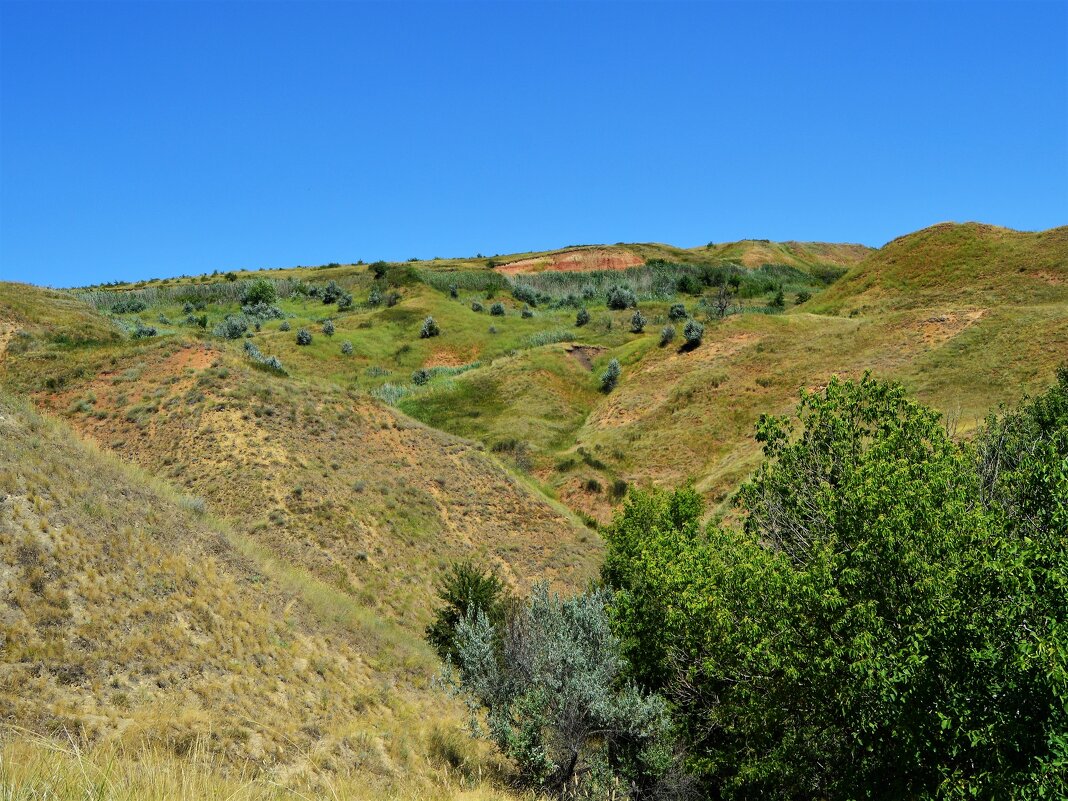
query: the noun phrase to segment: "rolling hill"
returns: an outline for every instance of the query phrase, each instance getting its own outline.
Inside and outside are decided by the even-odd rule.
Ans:
[[[940,409],[960,437],[992,410],[1046,385],[1068,355],[1068,228],[1030,234],[970,223],[937,225],[871,250],[862,246],[753,240],[688,249],[656,244],[585,246],[503,257],[321,266],[166,279],[64,292],[0,283],[0,427],[3,587],[9,601],[0,703],[19,733],[4,738],[10,757],[44,758],[32,738],[72,732],[93,748],[146,747],[175,772],[197,739],[220,783],[244,771],[292,786],[426,798],[497,792],[477,778],[495,768],[459,734],[460,709],[431,690],[435,661],[420,637],[434,601],[434,579],[451,561],[468,558],[492,566],[518,591],[544,579],[563,592],[579,589],[596,576],[603,547],[595,526],[608,520],[629,487],[694,482],[717,514],[731,514],[731,495],[760,457],[752,431],[761,414],[788,411],[801,391],[867,371],[903,382],[912,394]],[[260,308],[241,302],[257,279],[267,279],[278,298]],[[623,366],[619,385],[606,393],[599,377],[613,358]],[[682,346],[688,318],[705,326],[699,346]],[[617,286],[631,292],[640,314],[626,301],[611,308],[607,300]],[[730,312],[720,317],[714,300],[727,292]],[[430,316],[439,333],[423,337]]]

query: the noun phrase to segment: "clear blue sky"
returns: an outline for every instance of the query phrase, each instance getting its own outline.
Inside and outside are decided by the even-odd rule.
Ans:
[[[594,242],[660,241],[687,246],[749,237],[863,242],[874,245],[938,221],[977,220],[1029,230],[1068,224],[1068,5],[1061,3],[648,3],[185,3],[4,2],[0,7],[0,278],[61,286],[236,268],[520,251]]]

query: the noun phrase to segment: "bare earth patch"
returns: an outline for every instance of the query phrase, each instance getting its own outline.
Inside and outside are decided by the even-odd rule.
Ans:
[[[565,349],[568,354],[582,365],[587,371],[592,370],[593,362],[606,348],[601,346],[579,345],[573,345]]]
[[[496,271],[508,275],[549,270],[554,271],[575,271],[620,270],[642,265],[645,261],[633,252],[620,248],[598,248],[594,247],[569,250],[532,258],[522,259],[499,266]]]

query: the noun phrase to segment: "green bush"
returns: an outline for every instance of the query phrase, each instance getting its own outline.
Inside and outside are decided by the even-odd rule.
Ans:
[[[524,305],[521,311],[521,318],[528,319],[534,317],[534,313],[532,309],[528,306]]]
[[[741,528],[702,524],[703,500],[692,488],[669,493],[633,493],[606,535],[608,547],[602,578],[613,591],[614,630],[639,685],[668,694],[704,798],[812,798],[1019,799],[1064,798],[1068,792],[1068,547],[1068,370],[1053,389],[1004,418],[989,420],[974,445],[954,442],[935,412],[908,399],[901,387],[866,378],[858,382],[833,379],[823,392],[803,395],[794,420],[764,416],[756,429],[766,460],[736,497],[743,516]]]
[[[412,383],[418,386],[426,385],[431,380],[431,372],[424,368],[419,368],[412,373],[411,378]]]
[[[642,311],[636,309],[633,314],[631,320],[631,327],[630,329],[632,333],[642,333],[644,330],[647,323],[647,318],[640,312]]]
[[[367,302],[370,307],[375,307],[381,304],[383,299],[381,293],[377,287],[372,287],[369,293]]]
[[[609,309],[620,310],[634,307],[638,304],[635,294],[628,288],[619,286],[615,286],[608,291],[607,298],[607,305]]]
[[[153,337],[157,335],[157,329],[152,326],[147,326],[140,320],[136,320],[132,335],[133,339],[140,339]]]
[[[668,316],[671,321],[677,322],[687,318],[687,313],[685,305],[681,303],[671,304],[669,309]]]
[[[577,311],[575,323],[576,327],[582,327],[589,323],[590,319],[589,311],[584,307]]]
[[[332,279],[322,291],[322,300],[323,304],[331,304],[339,301],[347,293]]]
[[[258,304],[262,304],[268,306],[275,303],[277,299],[277,290],[273,282],[266,279],[261,278],[248,283],[244,288],[240,298],[242,305],[248,305],[253,306]]]
[[[322,326],[322,330],[323,334],[329,336],[333,336],[335,332],[335,323],[330,319],[328,319],[323,322]]]
[[[471,310],[477,313],[481,313],[484,309],[483,304],[477,300],[471,303]]]
[[[455,631],[447,676],[453,688],[467,700],[473,714],[484,710],[488,725],[485,734],[514,765],[519,785],[555,798],[646,798],[669,797],[659,790],[672,769],[670,723],[663,698],[646,693],[626,679],[620,640],[611,633],[607,594],[597,591],[565,600],[549,592],[545,584],[537,584],[526,602],[509,614],[480,613],[474,601],[445,631]],[[501,592],[493,584],[489,594]],[[446,608],[458,610],[459,602]]]
[[[779,288],[769,305],[772,309],[781,310],[785,308],[785,299],[783,290]]]
[[[248,321],[243,315],[235,315],[231,314],[226,316],[221,322],[217,324],[213,330],[213,334],[228,339],[238,339],[243,337],[249,328]]]
[[[424,321],[420,330],[419,338],[429,338],[438,336],[440,334],[440,330],[432,316],[427,316]]]
[[[495,316],[505,316],[505,309],[504,305],[500,302],[496,302],[491,305],[490,310],[490,315]]]
[[[283,320],[279,327],[279,331],[291,331],[291,325],[288,320]]]
[[[801,305],[811,299],[812,295],[806,291],[801,291],[797,293],[795,300],[795,305]]]
[[[615,388],[621,375],[621,366],[618,360],[613,358],[609,363],[605,371],[601,376],[600,382],[602,391],[609,392]]]
[[[515,299],[530,306],[536,306],[538,301],[537,294],[534,289],[529,286],[522,284],[516,284],[512,289],[512,294]]]
[[[296,337],[296,345],[305,346],[312,344],[313,339],[311,333],[305,327],[298,330]]]
[[[684,337],[687,347],[694,348],[698,346],[702,343],[704,331],[704,326],[693,319],[689,320],[684,328]]]
[[[351,293],[345,292],[337,299],[337,307],[338,311],[345,311],[350,310],[353,306],[354,301]]]
[[[344,355],[352,355],[353,351],[353,344],[349,341],[344,341],[341,346],[341,353]]]
[[[425,629],[426,640],[435,649],[442,660],[458,658],[455,641],[458,626],[465,617],[476,612],[485,617],[494,625],[501,625],[512,600],[503,583],[491,570],[484,571],[470,561],[452,563],[436,583],[436,594],[440,605],[436,608],[432,622]]]
[[[660,346],[665,346],[674,340],[676,333],[674,326],[670,325],[662,327],[660,339]]]

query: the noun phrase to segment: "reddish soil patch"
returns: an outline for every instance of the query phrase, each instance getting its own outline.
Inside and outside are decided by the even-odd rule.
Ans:
[[[563,271],[622,270],[643,264],[644,260],[636,254],[622,248],[579,248],[516,261],[499,266],[496,271],[509,275],[547,270]]]
[[[594,359],[606,349],[604,347],[583,345],[576,345],[567,348],[566,352],[575,359],[587,370],[592,370]]]
[[[471,348],[466,352],[458,352],[446,349],[440,349],[433,352],[424,363],[424,367],[428,368],[437,367],[457,367],[462,366],[476,360],[478,352],[478,348]]]

